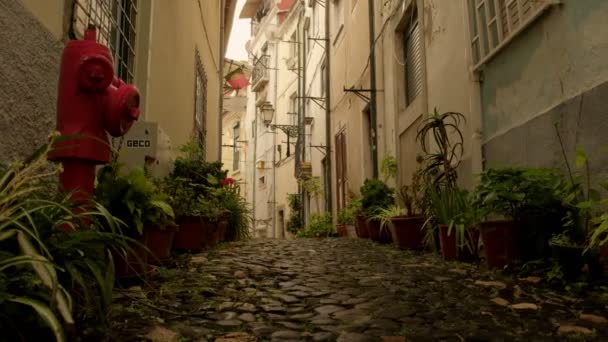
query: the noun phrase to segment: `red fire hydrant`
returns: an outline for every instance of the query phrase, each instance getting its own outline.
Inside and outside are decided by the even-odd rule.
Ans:
[[[115,78],[111,52],[107,47],[96,42],[96,30],[93,28],[86,31],[84,40],[71,40],[63,50],[58,89],[57,116],[57,130],[67,139],[56,143],[48,159],[61,162],[63,166],[60,180],[63,191],[73,192],[73,197],[80,203],[88,202],[94,189],[96,165],[107,163],[111,157],[111,148],[107,133],[115,137],[124,135],[139,116],[139,92],[133,85],[125,84],[122,80]]]

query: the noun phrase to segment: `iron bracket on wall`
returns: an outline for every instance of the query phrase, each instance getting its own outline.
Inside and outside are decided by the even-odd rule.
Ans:
[[[327,146],[323,145],[311,145],[308,147],[315,148],[319,151],[325,156],[327,153]]]
[[[273,130],[277,129],[277,128],[281,130],[287,135],[292,138],[297,138],[299,133],[298,130],[298,126],[296,125],[276,125],[274,124],[269,127]]]
[[[368,93],[375,92],[378,90],[376,89],[354,88],[354,87],[349,88],[343,87],[343,91],[345,92],[349,92],[353,93],[360,98],[366,102],[369,103],[371,99],[370,97],[364,94],[364,93]]]
[[[297,98],[305,99],[309,99],[311,100],[320,107],[325,110],[326,109],[324,103],[326,102],[326,98],[322,97],[303,96],[298,96]]]

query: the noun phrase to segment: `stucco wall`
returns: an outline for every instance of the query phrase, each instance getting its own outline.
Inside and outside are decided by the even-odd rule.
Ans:
[[[189,141],[192,136],[194,120],[195,72],[195,52],[198,48],[207,79],[207,160],[218,160],[220,156],[220,117],[219,108],[220,94],[219,63],[224,62],[219,57],[219,1],[200,1],[202,11],[197,1],[154,1],[151,10],[151,29],[149,50],[146,97],[146,109],[145,120],[158,122],[171,138],[173,146],[179,146]],[[139,62],[145,63],[146,59]],[[140,32],[144,35],[148,32]]]
[[[575,146],[582,146],[591,156],[591,166],[594,171],[606,170],[606,153],[600,152],[600,148],[608,145],[606,110],[608,106],[608,62],[608,26],[605,21],[608,16],[608,2],[601,0],[591,0],[585,1],[565,0],[562,6],[553,9],[535,23],[487,65],[483,73],[482,96],[486,167],[509,164],[537,166],[564,166],[563,159],[554,125],[558,123],[563,133],[569,158],[574,158]]]
[[[604,0],[564,0],[562,5],[553,8],[535,22],[486,65],[482,76],[483,82],[481,88],[484,134],[485,141],[489,141],[549,110],[564,101],[580,94],[608,80],[608,64],[606,60],[608,53],[608,26],[605,21],[608,16],[608,3]]]
[[[38,21],[22,4],[19,0],[2,0],[0,4],[0,41],[4,47],[0,51],[0,111],[0,161],[10,161],[30,154],[41,144],[45,142],[49,133],[55,129],[56,90],[62,45],[51,32]]]

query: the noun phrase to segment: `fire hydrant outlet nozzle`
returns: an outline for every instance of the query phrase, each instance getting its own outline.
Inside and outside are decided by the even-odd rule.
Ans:
[[[109,102],[109,109],[106,117],[105,128],[111,136],[118,137],[123,135],[129,130],[135,120],[136,121],[139,117],[140,113],[139,106],[140,98],[139,93],[136,87],[128,84],[120,83],[118,88],[110,85],[109,92],[110,99]]]

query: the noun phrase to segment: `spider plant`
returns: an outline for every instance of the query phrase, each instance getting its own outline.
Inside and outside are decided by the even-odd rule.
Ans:
[[[429,211],[429,215],[423,226],[426,231],[425,238],[427,242],[431,241],[434,237],[433,231],[440,225],[447,225],[448,229],[447,235],[455,234],[456,242],[458,249],[468,248],[469,252],[473,252],[473,248],[471,239],[467,235],[468,230],[474,225],[474,214],[468,199],[468,193],[464,190],[456,188],[442,188],[438,189],[433,189],[429,190],[428,194],[430,206]]]
[[[380,222],[380,227],[381,231],[389,228],[393,224],[392,221],[393,218],[407,216],[409,211],[405,208],[394,205],[385,208],[377,208],[369,219],[370,220],[376,220]]]
[[[70,247],[64,242],[73,240],[61,239],[60,243],[55,243],[51,237],[58,231],[57,227],[88,228],[90,224],[97,224],[113,231],[116,236],[120,236],[119,223],[101,206],[93,204],[88,208],[76,210],[71,201],[71,195],[59,200],[48,199],[53,190],[49,188],[49,179],[54,178],[57,170],[46,161],[52,145],[67,138],[51,137],[51,141],[39,149],[24,163],[15,163],[5,168],[0,175],[0,317],[0,324],[4,337],[15,340],[27,340],[29,335],[39,340],[48,333],[52,334],[57,342],[66,340],[65,328],[73,331],[75,324],[72,296],[68,291],[70,283],[66,279],[78,280],[84,273],[75,273],[73,265],[87,259],[77,252],[69,259],[59,257],[58,247],[65,249]],[[110,262],[105,270],[106,281],[97,280],[107,302],[110,279],[113,285],[113,270]],[[121,246],[120,239],[111,239],[117,246]],[[82,235],[72,235],[73,239]],[[96,273],[92,268],[90,273]]]

